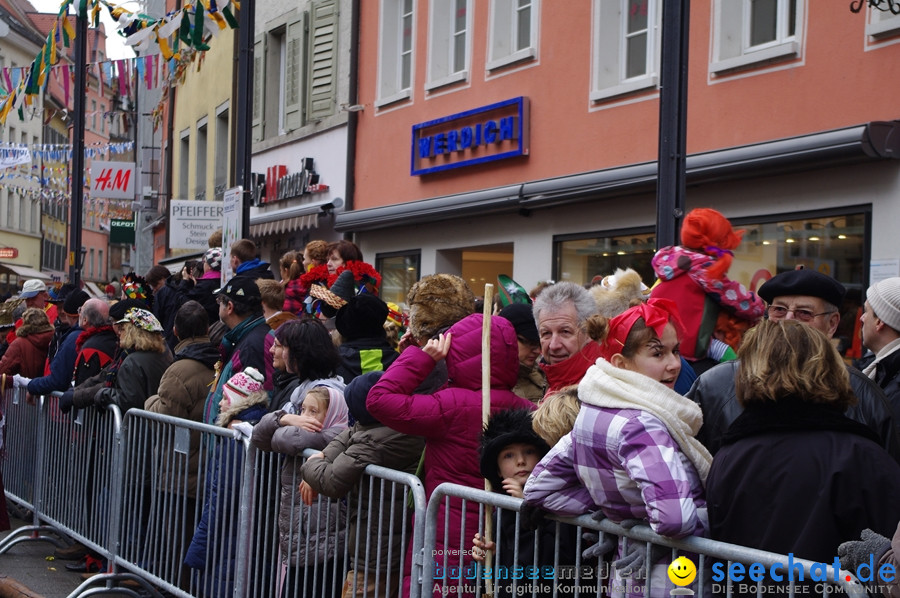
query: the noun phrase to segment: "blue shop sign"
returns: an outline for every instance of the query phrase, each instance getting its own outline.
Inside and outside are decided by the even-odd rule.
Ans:
[[[415,176],[521,156],[529,154],[528,136],[529,128],[529,100],[525,97],[518,97],[412,126],[411,175]]]

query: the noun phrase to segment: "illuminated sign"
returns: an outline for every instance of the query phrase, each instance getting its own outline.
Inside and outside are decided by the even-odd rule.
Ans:
[[[411,175],[415,176],[521,156],[529,154],[528,136],[530,111],[528,98],[519,97],[412,126],[411,163]]]
[[[290,199],[312,193],[324,192],[330,189],[328,185],[320,183],[320,176],[314,169],[314,163],[312,158],[302,158],[301,163],[301,169],[289,175],[287,165],[275,165],[268,167],[265,177],[259,174],[254,174],[251,194],[254,206]]]

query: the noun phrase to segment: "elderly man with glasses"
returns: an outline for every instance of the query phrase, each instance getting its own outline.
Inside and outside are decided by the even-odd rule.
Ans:
[[[818,329],[831,339],[835,335],[841,318],[839,309],[846,293],[844,286],[833,278],[809,269],[799,269],[780,273],[763,284],[758,291],[759,296],[767,302],[767,318],[774,321],[793,319]],[[723,445],[728,428],[743,410],[736,397],[735,378],[739,362],[733,361],[713,367],[698,378],[687,395],[699,404],[703,412],[703,425],[696,437],[714,454]],[[898,461],[900,461],[900,432],[893,418],[894,409],[880,388],[858,370],[848,366],[852,388],[858,400],[857,404],[848,409],[844,415],[870,427],[881,441],[881,445]]]

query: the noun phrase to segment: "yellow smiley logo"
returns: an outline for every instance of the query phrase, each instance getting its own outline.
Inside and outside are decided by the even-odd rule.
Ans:
[[[684,556],[680,556],[671,563],[668,568],[668,576],[671,582],[678,586],[686,586],[690,584],[695,580],[697,571],[696,567],[692,561]]]

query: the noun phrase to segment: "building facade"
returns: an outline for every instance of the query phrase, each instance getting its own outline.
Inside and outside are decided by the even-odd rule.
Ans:
[[[585,283],[618,267],[634,267],[652,285],[649,263],[655,250],[657,153],[658,149],[661,0],[492,1],[382,0],[361,6],[358,123],[352,209],[337,216],[337,230],[351,234],[385,276],[385,298],[401,303],[412,280],[435,271],[462,274],[477,294],[505,273],[527,288],[548,279]],[[845,313],[850,328],[873,265],[900,274],[893,223],[897,221],[900,191],[895,94],[900,83],[900,17],[868,8],[855,15],[844,5],[797,0],[694,0],[690,5],[687,123],[687,208],[714,207],[747,231],[729,275],[755,288],[772,274],[801,264],[831,274],[851,289]]]

